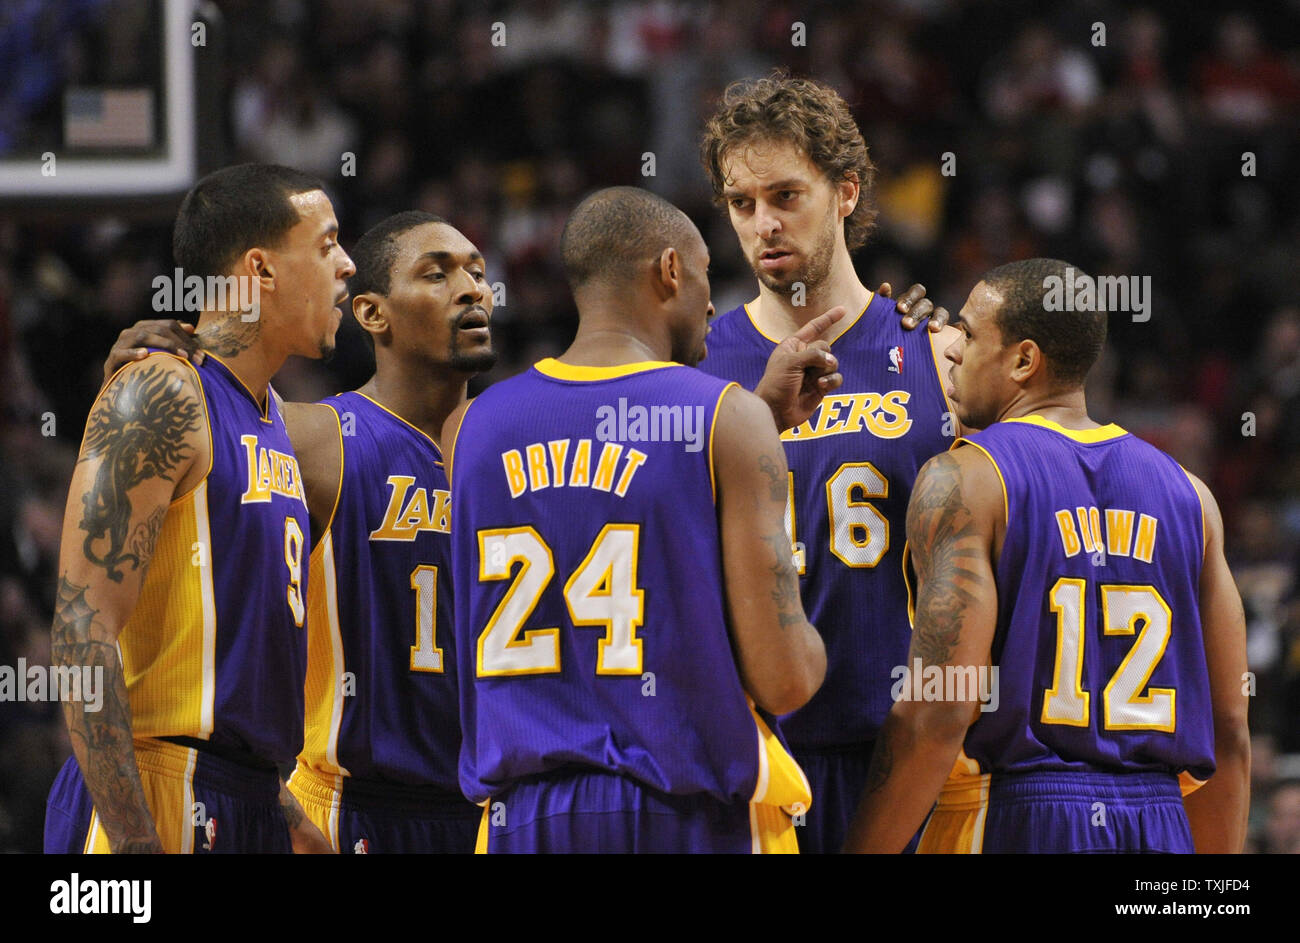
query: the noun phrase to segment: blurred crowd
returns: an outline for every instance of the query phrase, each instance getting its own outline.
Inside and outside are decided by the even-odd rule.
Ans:
[[[414,207],[445,216],[479,246],[505,295],[493,318],[501,362],[485,384],[563,349],[576,322],[556,251],[563,220],[584,191],[617,182],[644,185],[675,201],[697,221],[712,250],[714,303],[720,312],[755,295],[754,281],[722,211],[714,206],[696,153],[700,124],[727,83],[781,66],[831,82],[851,104],[878,169],[878,231],[856,259],[867,285],[925,283],[933,300],[956,311],[981,272],[1008,260],[1038,255],[1065,258],[1093,275],[1150,275],[1154,293],[1149,322],[1112,316],[1111,344],[1088,392],[1092,414],[1150,439],[1210,483],[1225,510],[1228,555],[1247,610],[1255,745],[1252,850],[1300,853],[1300,214],[1300,50],[1278,38],[1300,36],[1296,2],[1207,8],[1157,0],[1137,5],[1103,0],[870,0],[853,4],[740,0],[685,4],[665,0],[458,2],[454,0],[221,0],[198,5],[209,25],[204,98],[218,103],[202,170],[244,160],[283,162],[323,177],[335,202],[345,247],[387,214]],[[123,326],[151,316],[152,277],[169,271],[172,201],[154,211],[41,214],[29,207],[0,215],[0,361],[5,375],[0,431],[0,664],[47,662],[54,572],[68,478],[104,355]],[[71,82],[129,82],[159,65],[138,38],[153,0],[15,0],[0,15],[0,151],[40,148],[41,89]],[[44,794],[68,748],[57,705],[0,703],[0,850],[39,850]],[[348,318],[331,365],[294,361],[275,382],[287,399],[312,399],[363,383],[372,364]]]

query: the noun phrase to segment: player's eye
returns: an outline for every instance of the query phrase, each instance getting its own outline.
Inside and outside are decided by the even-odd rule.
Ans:
[[[744,198],[733,198],[730,202],[731,206],[736,209],[739,210],[746,208],[748,200]]]
[[[442,281],[445,277],[444,273],[440,271],[436,271],[425,274],[424,279],[432,281]]]
[[[779,191],[778,196],[783,202],[787,202],[793,199],[797,196],[797,191],[789,190],[785,190],[783,191]]]
[[[476,280],[485,280],[485,276],[484,272],[475,270],[471,273]]]

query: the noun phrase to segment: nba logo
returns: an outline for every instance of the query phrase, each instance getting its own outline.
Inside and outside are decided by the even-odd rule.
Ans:
[[[364,838],[360,838],[355,842],[353,850],[355,854],[368,854],[368,840]]]
[[[894,346],[889,351],[889,357],[891,365],[888,369],[889,372],[894,372],[901,375],[903,362],[903,348],[900,346]]]
[[[214,818],[208,818],[204,826],[204,830],[206,839],[203,849],[210,852],[214,849],[217,832],[217,820]]]

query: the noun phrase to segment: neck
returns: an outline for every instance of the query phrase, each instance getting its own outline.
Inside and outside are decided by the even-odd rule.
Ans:
[[[1069,429],[1100,428],[1099,424],[1088,416],[1084,390],[1080,389],[1063,392],[1040,392],[1022,391],[997,417],[998,421],[1036,415]]]
[[[196,334],[203,349],[219,356],[226,365],[255,396],[264,408],[269,382],[287,358],[287,353],[275,350],[266,342],[262,329],[262,320],[243,321],[238,313],[222,311],[203,311],[199,318]]]
[[[795,296],[773,290],[761,282],[759,297],[751,309],[755,320],[763,332],[774,338],[785,338],[830,308],[843,304],[848,314],[832,328],[826,339],[832,341],[849,328],[871,299],[872,293],[859,281],[847,249],[841,246],[837,250],[829,276],[819,285],[804,292],[802,305],[794,304]]]
[[[441,447],[441,433],[444,422],[453,410],[465,401],[467,384],[471,374],[456,370],[445,364],[430,365],[426,362],[414,362],[385,357],[377,350],[377,371],[359,391],[422,431]]]
[[[648,361],[672,361],[672,345],[666,330],[656,333],[628,321],[626,317],[590,317],[581,317],[575,338],[568,348],[558,359],[563,362],[578,366],[611,366]],[[620,310],[627,310],[625,301]]]

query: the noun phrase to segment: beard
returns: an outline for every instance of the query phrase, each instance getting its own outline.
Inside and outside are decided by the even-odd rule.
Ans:
[[[779,277],[759,267],[756,260],[751,261],[751,266],[760,283],[773,291],[787,295],[793,294],[796,284],[802,283],[805,292],[814,290],[828,279],[835,250],[836,225],[840,221],[833,204],[827,214],[825,221],[811,252],[804,265],[783,277]]]
[[[490,345],[484,349],[467,351],[460,348],[458,342],[458,333],[453,333],[452,341],[449,354],[449,364],[454,370],[470,373],[480,373],[488,371],[496,364],[498,357],[497,353]]]

